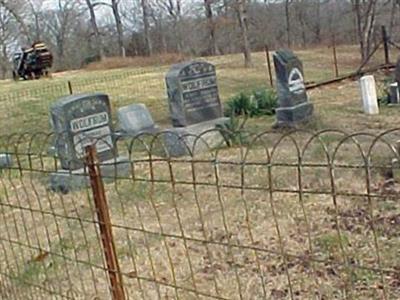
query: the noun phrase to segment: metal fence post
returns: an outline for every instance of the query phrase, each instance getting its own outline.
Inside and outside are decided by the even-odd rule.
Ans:
[[[267,64],[268,73],[269,77],[270,85],[272,87],[274,87],[272,74],[272,70],[269,54],[269,50],[268,45],[265,45],[265,53]]]
[[[71,96],[73,93],[72,84],[70,80],[68,80],[67,85],[68,85],[68,89]]]
[[[390,64],[390,59],[389,55],[390,55],[389,51],[389,47],[388,42],[389,42],[389,38],[387,34],[386,27],[384,26],[381,27],[382,33],[382,37],[384,48],[384,54],[385,64]]]
[[[337,59],[336,42],[336,38],[334,34],[332,37],[332,44],[333,54],[333,58],[334,68],[335,78],[338,78],[339,76],[338,63]]]
[[[91,145],[85,148],[86,152],[86,161],[89,173],[90,181],[94,199],[101,237],[103,249],[107,265],[109,279],[111,288],[112,298],[114,300],[124,300],[126,299],[123,287],[123,282],[117,257],[115,247],[112,231],[112,227],[104,186],[102,179],[95,146]]]

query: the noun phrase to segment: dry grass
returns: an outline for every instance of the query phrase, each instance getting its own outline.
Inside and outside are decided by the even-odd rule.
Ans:
[[[181,62],[185,60],[185,56],[179,54],[170,53],[166,54],[162,54],[154,55],[150,57],[146,57],[142,56],[121,58],[122,57],[108,57],[100,61],[91,63],[85,67],[86,70],[93,71],[104,70],[117,69],[130,68],[145,67],[159,65],[169,65]]]
[[[385,188],[381,169],[373,168],[367,185],[365,169],[336,167],[334,172],[335,192],[333,194],[329,166],[305,166],[301,168],[303,194],[299,193],[298,169],[284,164],[297,163],[298,155],[292,142],[286,138],[276,150],[270,176],[265,149],[270,151],[280,136],[280,132],[273,132],[248,146],[223,149],[218,153],[216,165],[215,152],[200,155],[195,163],[167,160],[148,162],[143,152],[133,154],[135,180],[126,177],[106,186],[118,255],[129,299],[208,299],[205,294],[230,299],[261,299],[290,299],[289,278],[294,299],[383,299],[384,290],[388,299],[400,299],[398,251],[400,242],[398,184]],[[47,287],[57,294],[67,295],[75,299],[110,299],[99,238],[94,223],[95,211],[89,190],[65,195],[55,194],[47,190],[46,174],[32,170],[53,171],[54,161],[50,158],[42,163],[34,157],[23,161],[26,171],[3,172],[0,184],[1,243],[0,258],[0,296],[5,299],[34,298],[62,298],[31,286]],[[64,79],[76,80],[76,89],[83,91],[104,91],[111,95],[114,108],[133,102],[144,102],[164,127],[168,124],[165,95],[163,79],[168,66],[156,68],[145,66],[133,69],[66,73],[47,82],[62,83]],[[380,116],[367,116],[362,114],[357,81],[344,82],[313,90],[308,94],[315,106],[316,118],[306,129],[319,130],[333,127],[350,132],[361,131],[376,133],[396,126],[399,108],[382,107]],[[221,95],[223,101],[239,91],[266,85],[264,53],[254,53],[255,68],[243,69],[241,55],[210,58],[217,66]],[[329,48],[298,52],[304,63],[308,82],[330,78],[332,73]],[[15,116],[15,126],[32,127],[32,118],[36,123],[48,113],[42,106],[43,94],[24,98],[24,107],[16,103],[5,113]],[[337,152],[336,164],[355,165],[364,163],[358,148],[348,140]],[[326,154],[320,144],[315,140],[304,153],[303,164],[326,163]],[[354,47],[339,47],[342,73],[353,71],[358,64]],[[382,143],[378,143],[372,154],[372,163],[381,164],[391,160],[393,153]],[[254,133],[269,130],[274,120],[273,116],[249,120],[247,128]],[[321,136],[331,155],[343,136],[337,132]],[[358,136],[361,147],[366,152],[374,137]],[[293,136],[301,148],[310,136],[304,133]],[[47,81],[20,83],[18,88],[38,87]],[[400,134],[396,132],[385,137],[391,144],[400,138]],[[395,272],[382,275],[374,269],[387,269]],[[3,91],[13,90],[16,86],[4,84]],[[248,165],[241,169],[245,152]],[[46,94],[46,105],[52,101],[50,94]],[[368,198],[367,187],[376,198]],[[29,124],[20,119],[25,113]],[[193,185],[193,168],[197,177]],[[127,153],[121,144],[121,154]],[[48,149],[44,141],[41,149]],[[380,81],[385,74],[376,76]]]
[[[156,121],[165,127],[169,125],[167,98],[164,79],[170,65],[169,63],[163,63],[163,59],[173,61],[181,58],[173,56],[155,58],[159,64],[153,65],[148,65],[152,59],[133,59],[132,62],[136,67],[126,67],[126,62],[122,62],[124,68],[108,70],[101,69],[92,71],[82,70],[54,74],[53,78],[40,80],[14,83],[9,81],[2,82],[0,88],[1,114],[7,117],[0,120],[0,133],[32,131],[34,129],[47,131],[49,128],[47,118],[49,107],[56,99],[69,93],[67,81],[71,81],[74,93],[87,92],[105,92],[111,97],[114,112],[118,107],[135,102],[144,103],[148,106]],[[242,55],[236,54],[205,58],[216,65],[221,99],[224,102],[239,92],[267,86],[268,81],[264,52],[253,53],[254,68],[244,68]],[[300,50],[296,52],[303,61],[306,78],[306,81],[315,82],[328,79],[333,77],[332,57],[331,48],[317,48],[310,50]],[[341,74],[349,73],[355,70],[359,63],[357,46],[340,46],[337,50],[338,54],[339,68]],[[379,52],[370,65],[376,65],[382,60]],[[351,88],[346,98],[355,97],[354,101],[359,98],[358,94],[354,94]],[[343,99],[334,97],[336,104]],[[313,101],[318,102],[318,98],[312,94]],[[111,64],[114,59],[110,59]]]
[[[266,150],[271,151],[280,134],[271,133],[249,146],[224,149],[219,152],[199,154],[192,164],[183,160],[171,161],[165,160],[149,162],[142,152],[134,152],[134,180],[128,177],[106,185],[118,256],[124,277],[124,283],[130,299],[206,299],[205,295],[219,296],[225,299],[239,299],[239,293],[246,299],[290,299],[289,278],[294,299],[345,299],[345,293],[351,299],[379,299],[383,297],[383,286],[389,300],[400,298],[397,255],[400,239],[398,234],[400,207],[397,200],[396,185],[387,189],[382,187],[383,178],[379,169],[372,168],[370,194],[376,196],[370,202],[366,194],[366,170],[338,166],[363,164],[363,160],[356,146],[350,141],[341,146],[336,158],[335,178],[336,198],[332,195],[329,168],[312,166],[301,168],[303,193],[299,196],[298,168],[286,164],[297,163],[297,154],[292,141],[286,139],[275,149],[270,178]],[[30,293],[43,297],[44,291],[29,289],[30,284],[47,285],[57,293],[66,295],[72,286],[77,299],[109,299],[99,238],[93,225],[94,212],[90,191],[82,191],[63,196],[46,191],[42,173],[27,171],[21,175],[16,172],[2,176],[2,194],[7,196],[2,202],[2,250],[1,269],[16,276],[2,289],[3,296]],[[317,140],[309,145],[303,156],[303,164],[324,163],[324,153]],[[385,144],[379,143],[374,150],[372,163],[376,164],[393,157]],[[343,136],[335,132],[320,136],[331,155]],[[365,152],[371,144],[373,137],[359,136],[358,140]],[[293,136],[301,148],[311,136],[299,133]],[[374,269],[394,270],[395,273],[385,273],[382,286],[381,274]],[[400,137],[398,132],[385,137],[390,141]],[[39,248],[51,253],[41,258]],[[52,159],[43,163],[50,171]],[[10,239],[20,241],[22,245],[10,243]],[[34,158],[35,169],[42,164]],[[242,169],[243,158],[246,157],[246,166]],[[192,171],[197,175],[193,182]]]

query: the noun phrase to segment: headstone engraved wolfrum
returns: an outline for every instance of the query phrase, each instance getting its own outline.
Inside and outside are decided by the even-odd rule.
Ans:
[[[166,81],[169,105],[172,123],[175,128],[169,129],[164,135],[164,142],[169,156],[181,156],[191,154],[222,145],[224,140],[221,134],[216,128],[225,124],[229,119],[223,117],[223,110],[219,95],[217,81],[215,66],[209,63],[201,61],[189,61],[172,66],[166,76]]]
[[[166,83],[169,103],[169,107],[173,126],[178,127],[188,126],[194,124],[219,118],[223,116],[222,108],[219,96],[215,66],[209,63],[200,61],[189,61],[172,66],[166,76]]]
[[[88,178],[84,168],[85,162],[85,147],[88,145],[95,145],[104,180],[114,180],[116,176],[126,176],[129,170],[129,162],[124,158],[118,157],[118,153],[113,128],[110,101],[107,95],[100,93],[67,96],[58,100],[51,106],[51,122],[55,136],[55,155],[59,159],[63,169],[51,174],[50,179],[50,183],[52,190],[65,192],[75,189],[81,188],[89,184]]]
[[[95,143],[98,156],[101,161],[111,159],[117,155],[116,150],[115,143],[112,136],[113,128],[111,114],[110,102],[108,96],[100,93],[94,94],[85,94],[68,96],[60,99],[53,104],[51,108],[51,114],[53,129],[56,135],[56,151],[59,158],[64,169],[77,169],[83,167],[84,150],[86,145]]]

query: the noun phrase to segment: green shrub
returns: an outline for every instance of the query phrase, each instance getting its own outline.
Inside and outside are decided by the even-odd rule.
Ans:
[[[233,116],[246,115],[246,116],[251,115],[253,108],[254,104],[253,106],[250,96],[242,92],[241,93],[230,98],[226,104],[226,110],[225,115],[229,117]]]
[[[250,117],[264,115],[273,115],[277,106],[277,98],[276,94],[273,90],[263,89],[257,89],[248,94],[242,92],[239,94],[232,97],[226,104],[226,108],[225,115],[229,117],[230,116],[248,116]]]
[[[277,96],[274,90],[262,89],[258,90],[253,91],[252,96],[256,105],[255,115],[273,115],[275,114],[275,110],[277,106],[278,101],[277,100]]]
[[[221,134],[223,137],[228,147],[233,147],[231,146],[242,144],[240,145],[246,144],[247,140],[246,135],[243,130],[244,127],[247,120],[247,116],[244,116],[244,118],[239,118],[233,115],[231,115],[229,121],[229,122],[222,124],[217,125],[217,128],[220,129]]]
[[[390,103],[390,84],[394,82],[394,77],[392,76],[388,76],[386,77],[385,77],[382,83],[378,85],[377,91],[378,95],[378,101],[379,105],[388,105],[386,104]]]

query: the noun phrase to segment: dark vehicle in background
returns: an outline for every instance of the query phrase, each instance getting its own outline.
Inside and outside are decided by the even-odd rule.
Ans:
[[[49,70],[52,66],[53,62],[53,57],[51,53],[45,44],[41,42],[36,42],[29,49],[21,48],[21,52],[16,52],[13,57],[13,79],[16,80],[22,79],[27,80],[34,79],[38,79],[43,76],[49,76]]]

